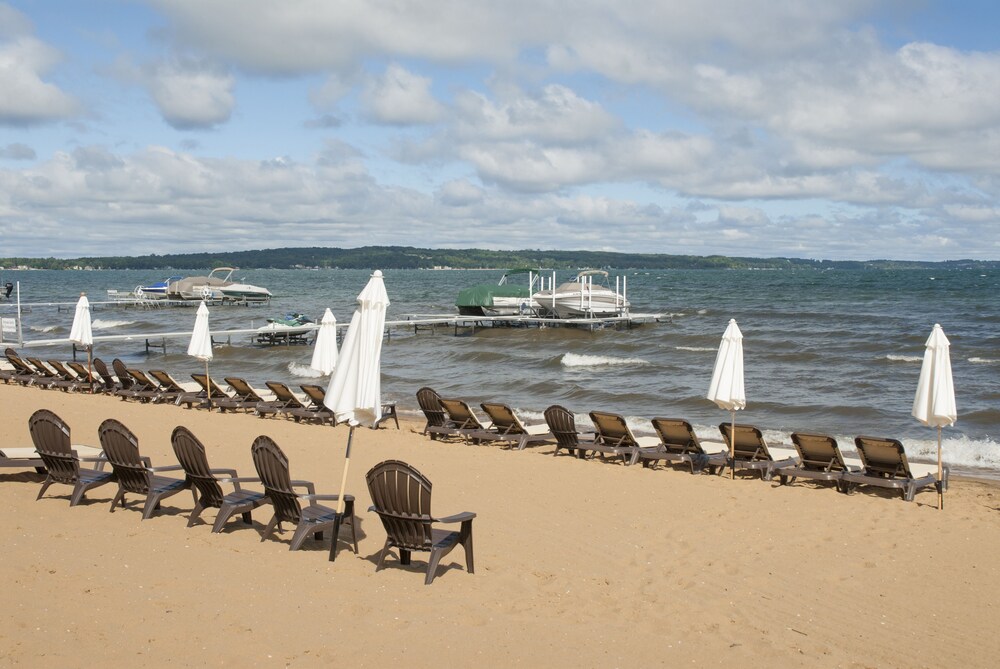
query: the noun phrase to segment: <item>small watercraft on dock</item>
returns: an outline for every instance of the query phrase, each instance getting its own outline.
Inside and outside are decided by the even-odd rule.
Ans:
[[[613,290],[609,284],[607,270],[585,270],[580,272],[574,280],[562,283],[554,289],[541,290],[533,294],[532,298],[537,304],[540,315],[564,319],[573,318],[602,318],[620,316],[628,313],[631,306],[625,295],[625,285],[621,286],[620,294],[617,285]]]
[[[255,303],[267,303],[272,296],[271,292],[266,288],[244,283],[239,283],[231,280],[232,274],[238,269],[230,267],[220,267],[212,270],[208,276],[196,276],[179,279],[168,284],[166,293],[168,298],[183,300],[220,300],[224,302]]]
[[[479,284],[461,291],[455,301],[460,315],[479,316],[503,316],[532,314],[538,306],[532,298],[532,294],[539,282],[540,274],[538,270],[530,269],[516,269],[505,272],[497,284]],[[527,276],[527,285],[513,284],[509,279]]]
[[[307,337],[309,333],[317,329],[313,320],[301,314],[291,311],[280,318],[269,318],[267,324],[257,329],[256,342],[264,344],[278,344],[307,343]]]

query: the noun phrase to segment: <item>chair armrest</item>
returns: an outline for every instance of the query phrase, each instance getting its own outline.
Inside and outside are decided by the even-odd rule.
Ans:
[[[147,467],[151,472],[170,471],[174,471],[181,470],[184,468],[180,465],[162,466],[154,467],[147,465]]]
[[[307,488],[308,494],[315,495],[315,487],[314,483],[310,481],[300,480],[294,480],[290,482],[291,487],[302,487]]]
[[[333,494],[310,494],[308,495],[300,495],[299,498],[314,501],[320,501],[324,500],[329,501],[339,501],[339,495]],[[354,496],[350,494],[345,494],[344,497],[345,502],[354,501]]]
[[[238,475],[237,471],[235,469],[227,468],[214,468],[209,470],[210,473],[215,474],[227,474],[229,478],[219,480],[226,480],[228,481],[235,480]]]
[[[477,516],[475,512],[462,512],[461,513],[441,518],[436,518],[434,522],[448,523],[463,522],[470,521]]]
[[[220,478],[219,481],[221,482],[234,483],[245,483],[254,482],[259,483],[262,479],[255,477],[238,477],[234,476],[232,477]]]

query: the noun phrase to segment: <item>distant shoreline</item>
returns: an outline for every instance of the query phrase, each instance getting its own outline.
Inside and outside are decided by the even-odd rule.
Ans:
[[[938,261],[920,261],[881,259],[863,260],[824,260],[780,257],[774,258],[617,253],[612,252],[541,250],[498,251],[479,249],[426,249],[410,247],[371,246],[350,249],[315,247],[269,249],[246,251],[153,255],[64,258],[40,258],[14,257],[0,258],[0,271],[52,269],[57,270],[155,270],[202,269],[207,267],[232,266],[244,269],[433,269],[478,270],[520,268],[566,269],[605,268],[637,270],[689,269],[801,269],[884,270],[929,269],[987,270],[1000,269],[1000,260],[961,259]]]

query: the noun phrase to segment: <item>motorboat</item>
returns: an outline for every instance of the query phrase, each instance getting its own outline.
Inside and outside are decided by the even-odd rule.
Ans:
[[[268,302],[272,296],[269,290],[265,288],[245,283],[239,283],[231,280],[232,274],[238,269],[230,267],[220,267],[212,270],[208,276],[196,276],[179,279],[168,284],[167,291],[167,296],[172,299],[191,300],[216,300],[247,303],[252,302]]]
[[[167,298],[167,291],[169,284],[180,280],[184,277],[178,276],[172,276],[164,280],[153,283],[146,286],[136,286],[133,293],[136,298],[145,299],[163,299]]]
[[[539,270],[529,269],[514,269],[504,273],[497,284],[479,284],[461,291],[455,301],[460,315],[481,316],[505,316],[527,314],[534,314],[538,305],[532,298],[532,294],[540,280]],[[526,276],[528,285],[515,284],[510,280]]]
[[[309,333],[317,329],[317,326],[312,319],[295,312],[290,312],[279,318],[268,318],[266,325],[256,329],[258,343],[306,343],[306,338]]]
[[[554,289],[541,290],[532,295],[532,299],[537,303],[540,314],[563,319],[572,318],[604,318],[624,315],[630,310],[630,304],[626,298],[624,284],[620,294],[616,288],[612,289],[609,284],[607,270],[585,270],[578,273],[575,279],[561,284]]]

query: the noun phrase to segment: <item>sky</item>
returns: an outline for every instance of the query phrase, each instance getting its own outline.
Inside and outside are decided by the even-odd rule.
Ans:
[[[976,0],[615,0],[336,0],[0,0],[0,256],[63,257],[233,251],[298,246],[400,245],[437,248],[598,250],[619,252],[831,259],[1000,260],[1000,2]]]

